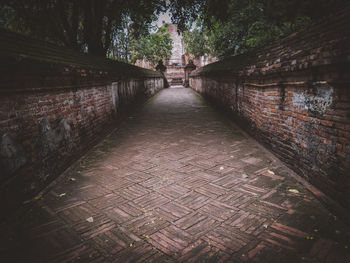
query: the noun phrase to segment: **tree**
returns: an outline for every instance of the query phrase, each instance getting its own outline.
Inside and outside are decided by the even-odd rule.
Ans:
[[[102,56],[114,56],[128,61],[130,54],[129,50],[131,39],[142,39],[149,34],[151,24],[157,17],[159,13],[169,10],[172,16],[172,22],[177,24],[180,31],[190,31],[188,38],[190,42],[197,41],[188,47],[195,52],[200,51],[199,43],[203,44],[203,50],[209,50],[212,54],[222,58],[243,52],[249,49],[264,45],[270,41],[277,39],[297,30],[301,30],[320,17],[328,15],[348,0],[203,0],[52,0],[2,0],[0,4],[0,25],[15,31],[31,35],[79,50],[87,51],[91,54]],[[189,30],[195,20],[201,21],[199,29]],[[121,45],[117,49],[114,45]],[[155,39],[151,41],[159,41]]]
[[[129,62],[130,60],[130,45],[133,40],[138,38],[133,34],[135,33],[132,28],[132,22],[129,16],[123,16],[123,20],[122,24],[118,27],[115,27],[112,33],[112,39],[113,39],[109,49],[107,53],[107,56],[112,59],[125,62]],[[139,37],[139,33],[135,34]]]
[[[192,30],[192,31],[188,30],[184,32],[183,36],[183,40],[185,44],[186,50],[186,54],[194,56],[196,58],[212,53],[213,53],[210,48],[210,45],[209,40],[207,34],[203,34],[203,30],[201,28],[197,27]]]
[[[157,33],[151,34],[138,40],[134,40],[132,43],[132,57],[131,62],[134,63],[138,60],[146,60],[150,62],[153,67],[160,61],[166,60],[171,58],[172,51],[173,45],[172,47],[173,42],[170,35],[167,31],[168,25],[165,26],[159,29]]]
[[[0,14],[6,14],[4,21],[0,20],[2,25],[12,30],[28,34],[63,45],[80,50],[86,50],[91,54],[105,56],[110,48],[116,32],[123,24],[125,17],[129,17],[131,24],[128,28],[133,30],[133,34],[142,36],[147,33],[151,23],[161,11],[165,11],[166,4],[166,0],[61,0],[3,0],[0,6]]]
[[[223,58],[244,52],[250,49],[262,46],[269,42],[280,38],[308,26],[311,22],[329,14],[343,4],[346,0],[278,0],[175,0],[170,3],[169,8],[172,14],[172,22],[179,24],[179,30],[187,31],[185,41],[190,51],[200,54],[210,49],[211,55]],[[199,25],[193,29],[193,23],[199,21]],[[202,50],[197,43],[202,43]]]

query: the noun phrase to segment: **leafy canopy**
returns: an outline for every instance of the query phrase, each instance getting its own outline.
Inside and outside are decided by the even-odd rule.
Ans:
[[[172,22],[178,25],[178,29],[184,33],[187,52],[197,57],[205,54],[209,54],[222,58],[241,53],[252,48],[259,47],[269,42],[306,27],[313,21],[327,15],[349,0],[170,0],[23,0],[2,0],[0,4],[0,25],[15,31],[27,34],[96,55],[109,57],[127,61],[134,60],[138,56],[154,61],[157,57],[167,57],[166,47],[170,45],[163,34],[150,35],[151,25],[157,18],[159,14],[168,10],[172,17]],[[158,46],[163,48],[158,51]]]
[[[68,46],[80,50],[87,51],[92,54],[102,56],[106,56],[120,31],[125,30],[137,37],[143,36],[148,34],[152,22],[156,20],[160,12],[164,12],[166,7],[166,0],[2,0],[0,4],[0,26],[2,26],[18,32],[32,35],[45,40],[49,40],[58,44]]]
[[[168,24],[164,27],[160,28],[158,32],[142,38],[137,40],[136,39],[132,41],[132,49],[131,62],[134,63],[138,60],[146,60],[150,62],[153,67],[161,60],[161,61],[165,60],[170,59],[173,45],[172,47],[173,42],[170,36],[167,32]]]
[[[245,0],[173,0],[169,7],[173,16],[172,21],[178,24],[180,29],[186,32],[184,40],[187,47],[187,52],[192,54],[197,57],[204,54],[210,54],[219,58],[223,58],[244,52],[250,49],[262,46],[271,41],[278,39],[296,31],[306,28],[311,22],[321,18],[323,16],[327,15],[341,6],[347,0]]]

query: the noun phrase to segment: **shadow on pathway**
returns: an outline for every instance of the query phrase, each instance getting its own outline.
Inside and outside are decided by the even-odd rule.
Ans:
[[[0,226],[1,234],[0,252],[4,262],[270,262],[350,262],[349,239],[349,229],[335,216],[325,209],[315,197],[289,175],[289,171],[232,123],[222,117],[190,89],[175,88],[162,91],[152,99],[137,113],[128,119],[124,125],[91,151],[75,166],[59,178],[42,197],[30,204],[22,207],[14,216]]]

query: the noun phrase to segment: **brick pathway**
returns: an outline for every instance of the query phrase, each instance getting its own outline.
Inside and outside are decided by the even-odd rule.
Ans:
[[[3,262],[270,262],[350,262],[349,229],[334,215],[327,211],[313,195],[289,176],[289,172],[234,125],[221,117],[190,89],[179,88],[164,90],[154,98],[140,111],[128,119],[124,125],[83,158],[79,164],[64,175],[39,199],[23,207],[7,222],[0,226],[1,233],[0,252],[2,257],[8,257]]]

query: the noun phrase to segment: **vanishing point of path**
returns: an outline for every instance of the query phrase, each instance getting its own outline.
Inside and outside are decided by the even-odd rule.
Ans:
[[[306,188],[296,182],[284,166],[239,129],[209,106],[192,90],[183,88],[170,88],[162,91],[131,117],[117,130],[91,151],[75,166],[58,179],[42,197],[38,197],[32,204],[22,207],[16,214],[0,227],[0,262],[270,262],[350,262],[349,228],[335,215],[331,214]]]

